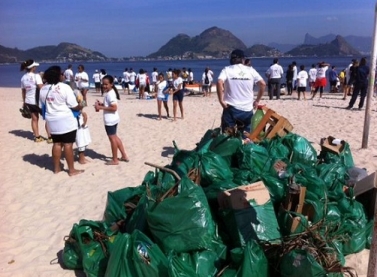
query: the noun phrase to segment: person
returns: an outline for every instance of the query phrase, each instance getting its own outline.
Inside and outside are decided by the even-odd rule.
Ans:
[[[209,87],[211,84],[213,80],[211,74],[209,72],[208,68],[206,68],[202,75],[202,83],[203,97],[210,97]]]
[[[74,116],[73,111],[78,111],[82,109],[82,106],[77,101],[73,91],[70,86],[62,82],[63,80],[63,74],[59,66],[51,66],[45,71],[44,78],[46,80],[46,84],[41,89],[39,103],[40,108],[45,111],[45,119],[53,141],[52,154],[55,175],[62,170],[60,162],[62,151],[64,152],[65,157],[68,167],[68,172],[69,176],[80,174],[85,171],[75,169],[74,164],[73,143],[75,142],[78,125],[77,120]]]
[[[136,86],[138,87],[139,91],[139,99],[143,99],[145,98],[144,95],[147,84],[147,75],[143,69],[140,69],[136,79]]]
[[[305,70],[305,66],[301,64],[300,69],[300,70],[297,76],[297,86],[298,100],[300,100],[301,93],[303,94],[304,100],[306,100],[306,96],[305,93],[307,85],[308,74]]]
[[[85,151],[87,147],[91,142],[91,138],[88,125],[87,124],[88,120],[88,116],[87,113],[82,110],[78,113],[77,120],[78,127],[76,135],[76,143],[78,151],[78,161],[80,164],[84,164],[88,162],[88,161],[85,156]],[[82,102],[83,99],[81,94],[79,92],[79,95],[76,95],[76,99],[78,103]]]
[[[251,60],[249,59],[245,59],[245,65],[247,66],[251,66]]]
[[[121,100],[120,99],[119,93],[114,85],[114,81],[112,75],[105,75],[102,80],[105,95],[102,103],[97,100],[95,103],[95,111],[103,110],[103,116],[105,128],[107,134],[110,142],[112,154],[112,160],[105,163],[108,165],[119,165],[119,160],[122,161],[129,162],[129,159],[125,151],[125,149],[121,140],[117,135],[117,128],[120,118],[118,112],[118,107],[117,100]],[[118,159],[118,149],[121,153],[121,157],[122,158]]]
[[[214,79],[214,73],[207,65],[206,69],[207,68],[209,74],[211,75],[213,81]],[[212,87],[212,83],[210,83],[209,88],[209,92],[211,95]]]
[[[173,82],[173,79],[172,70],[170,67],[167,72],[166,70],[166,78],[169,86],[172,86]]]
[[[267,74],[269,77],[268,89],[269,99],[272,100],[274,95],[274,90],[276,93],[276,99],[280,99],[280,84],[281,76],[282,78],[284,72],[282,67],[278,64],[278,60],[276,57],[274,60],[273,58],[273,63],[268,70]]]
[[[21,79],[21,88],[22,94],[23,108],[29,110],[31,115],[31,127],[34,137],[34,142],[41,142],[45,140],[39,133],[39,115],[40,111],[39,106],[39,90],[42,88],[43,84],[40,74],[35,73],[39,63],[38,63],[31,59],[29,59],[21,64],[20,70],[26,72]],[[46,132],[48,136],[47,142],[52,144],[52,141],[47,125],[45,125]]]
[[[135,85],[133,91],[136,92],[137,92],[137,88],[135,84],[136,80],[136,74],[133,70],[133,68],[130,68],[129,73],[129,84],[131,85]]]
[[[159,75],[156,66],[155,68],[154,66],[153,71],[151,74],[152,84],[154,88],[159,78],[158,75]]]
[[[72,69],[72,64],[69,64],[66,70],[64,71],[65,83],[69,85],[73,91],[75,88],[74,75]]]
[[[349,64],[345,70],[345,87],[344,91],[343,100],[346,100],[347,96],[350,96],[351,94],[351,85],[349,85],[351,78],[351,67],[356,63],[356,59],[352,59],[350,64]]]
[[[168,84],[166,80],[164,80],[164,75],[162,72],[158,74],[158,81],[156,82],[154,91],[158,92],[157,93],[157,100],[158,116],[158,120],[162,119],[161,113],[162,103],[163,103],[165,109],[167,114],[167,118],[169,118],[169,109],[168,105],[169,93],[169,89]]]
[[[341,71],[338,76],[339,82],[339,91],[342,93],[344,93],[345,83],[344,85],[345,81],[345,69]]]
[[[180,70],[175,68],[172,72],[173,78],[173,88],[171,92],[172,95],[173,93],[173,121],[176,121],[177,115],[177,106],[179,105],[180,110],[181,114],[181,118],[184,119],[183,99],[184,98],[183,81],[181,77],[180,76]]]
[[[186,85],[187,85],[189,76],[189,72],[187,71],[185,67],[183,67],[181,73],[182,82],[183,86],[183,89],[185,89]]]
[[[100,86],[101,92],[101,96],[103,96],[104,92],[102,85],[102,81],[103,77],[107,75],[106,70],[104,69],[100,69],[100,82],[101,82]]]
[[[337,92],[338,73],[337,72],[335,66],[332,66],[330,71],[329,72],[330,91],[330,93],[334,93]]]
[[[89,79],[88,74],[84,71],[85,69],[83,65],[81,63],[78,67],[78,74],[77,72],[75,76],[75,80],[77,83],[77,87],[80,91],[83,96],[83,100],[85,101],[84,105],[85,104],[87,99],[86,96],[88,91],[89,85]]]
[[[97,93],[101,92],[100,91],[101,82],[100,75],[99,71],[96,69],[94,74],[93,74],[92,78],[95,84],[95,88]]]
[[[297,65],[296,61],[294,61],[292,62],[293,70],[293,81],[292,79],[293,85],[293,90],[296,90],[297,88],[297,73],[298,75]]]
[[[294,76],[293,66],[291,63],[288,67],[286,74],[286,79],[287,91],[288,95],[292,95],[293,87],[293,74]]]
[[[123,73],[123,78],[124,82],[123,86],[124,92],[125,93],[127,89],[128,96],[129,94],[130,96],[129,83],[130,79],[129,81],[130,74],[129,76],[128,68],[125,68],[124,72]]]
[[[368,83],[368,79],[370,71],[369,67],[367,65],[367,61],[365,57],[361,58],[360,63],[357,68],[354,77],[354,88],[352,96],[348,106],[346,109],[352,109],[356,101],[359,94],[360,94],[360,98],[359,105],[358,109],[361,110],[363,107],[366,95],[367,95]]]
[[[317,73],[317,69],[315,64],[312,64],[311,68],[308,73],[309,77],[309,81],[310,91],[312,94],[315,88],[315,82]]]
[[[313,92],[313,94],[311,100],[313,100],[319,89],[320,93],[320,98],[322,98],[323,91],[326,86],[327,82],[326,77],[326,71],[327,71],[330,64],[323,62],[319,62],[317,72],[315,84],[315,89]]]
[[[253,108],[256,109],[264,93],[266,85],[263,79],[257,71],[253,67],[245,66],[244,63],[244,52],[239,49],[231,51],[230,60],[230,65],[223,68],[218,78],[217,87],[217,92],[218,100],[223,109],[221,120],[221,126],[223,133],[228,127],[232,128],[237,127],[239,131],[250,132],[251,130],[251,120],[253,113]],[[254,102],[254,84],[258,84],[259,88],[257,96]]]
[[[188,74],[189,72],[188,81],[191,86],[194,82],[194,75],[191,69],[192,68],[188,68]]]

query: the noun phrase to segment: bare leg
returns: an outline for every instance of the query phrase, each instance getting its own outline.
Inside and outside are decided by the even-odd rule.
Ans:
[[[36,113],[32,113],[31,116],[32,117],[31,120],[31,127],[34,135],[37,139],[40,136],[39,131],[38,123],[39,117],[40,116]]]
[[[63,145],[63,149],[65,157],[68,167],[68,172],[69,176],[73,176],[84,172],[84,170],[78,170],[74,168],[74,160],[73,147],[73,143],[64,143]]]
[[[60,172],[61,172],[62,168],[61,169],[60,161],[62,150],[62,144],[60,143],[53,143],[52,150],[52,154],[54,169],[54,173],[56,174]]]
[[[112,160],[106,163],[108,165],[118,165],[119,163],[118,156],[117,158],[118,142],[117,135],[108,135],[111,146],[112,156]]]
[[[184,115],[183,102],[179,102],[179,106],[181,114],[181,118],[184,119]]]
[[[168,119],[170,117],[169,112],[168,102],[167,101],[163,101],[164,107],[166,111]]]
[[[81,164],[85,164],[89,162],[86,158],[85,156],[85,152],[83,151],[79,151],[78,154],[79,157],[78,162]]]
[[[117,143],[117,147],[121,153],[121,159],[127,161],[129,160],[128,155],[126,154],[124,146],[120,138],[116,135]]]
[[[87,89],[86,89],[84,89],[82,90],[83,100],[85,100],[86,103],[87,100],[86,96],[88,91]]]
[[[173,121],[176,121],[177,111],[178,100],[173,100]]]
[[[158,120],[161,120],[161,110],[162,102],[161,104],[162,101],[161,100],[157,100],[158,115]]]

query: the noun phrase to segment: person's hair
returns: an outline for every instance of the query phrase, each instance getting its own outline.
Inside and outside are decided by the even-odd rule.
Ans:
[[[238,64],[242,64],[243,62],[243,58],[239,57],[232,57],[230,60],[230,64],[233,65]]]
[[[20,71],[22,71],[27,70],[28,72],[32,69],[28,69],[27,67],[34,63],[34,60],[30,59],[28,60],[27,60],[22,63],[21,62]]]
[[[44,72],[43,79],[49,84],[53,84],[55,85],[60,82],[60,78],[62,73],[61,71],[61,67],[56,65],[50,67]]]
[[[367,63],[367,61],[365,57],[364,57],[362,58],[361,58],[359,66],[360,65],[361,66],[365,66]]]
[[[296,65],[296,61],[293,61],[292,64],[294,67]]]
[[[155,67],[154,66],[153,71],[157,71],[157,68]]]
[[[72,68],[72,64],[69,64],[68,67],[68,69],[71,69]]]
[[[106,75],[107,74],[105,70],[106,69],[100,69],[100,72],[104,75]]]
[[[146,72],[142,69],[140,69],[139,72],[139,74],[144,74]]]
[[[85,70],[85,69],[84,65],[80,64],[78,67],[83,69],[81,70]]]
[[[115,91],[117,99],[120,100],[120,96],[118,91],[114,84],[114,77],[113,77],[110,75],[105,75],[102,80],[105,79],[107,79],[112,86],[112,89]]]
[[[288,70],[293,70],[293,65],[291,64],[288,65]]]
[[[249,59],[245,59],[244,64],[247,65],[251,64],[251,60]]]
[[[178,76],[179,76],[181,71],[178,69],[174,69],[172,72]]]
[[[128,71],[128,67],[127,69],[126,67],[124,71]]]
[[[334,67],[336,66],[332,66],[332,69],[336,68]]]
[[[300,67],[300,70],[304,70],[305,68],[304,64],[303,66],[302,64]]]
[[[208,67],[207,69],[206,67],[204,72],[207,74],[209,71]]]
[[[274,58],[273,61],[274,64],[277,64],[278,62],[278,58]]]
[[[172,71],[171,67],[170,69],[169,67],[168,71]]]
[[[164,77],[164,73],[161,72],[157,75],[160,77],[161,75],[164,79],[165,75]]]
[[[317,66],[314,64],[312,64],[312,68],[315,68]]]

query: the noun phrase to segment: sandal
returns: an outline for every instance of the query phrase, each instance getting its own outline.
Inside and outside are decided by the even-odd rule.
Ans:
[[[39,137],[35,137],[34,140],[34,142],[43,142],[44,140],[44,138],[40,136]]]

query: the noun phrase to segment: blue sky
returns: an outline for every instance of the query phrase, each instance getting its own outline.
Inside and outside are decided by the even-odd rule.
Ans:
[[[318,37],[332,33],[342,35],[372,36],[374,20],[375,0],[317,0],[313,1],[293,0],[148,0],[64,0],[60,1],[52,0],[0,0],[0,45],[24,50],[39,46],[56,45],[62,42],[70,42],[102,53],[109,57],[144,56],[156,51],[170,39],[180,33],[194,36],[211,27],[216,26],[230,31],[239,38],[248,46],[258,43],[267,44],[271,42],[301,44],[306,33]]]

